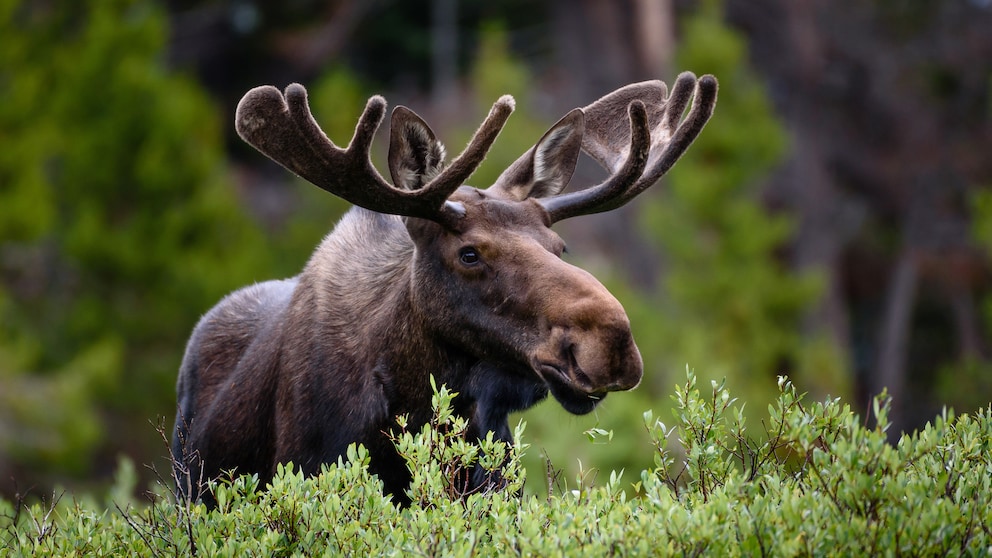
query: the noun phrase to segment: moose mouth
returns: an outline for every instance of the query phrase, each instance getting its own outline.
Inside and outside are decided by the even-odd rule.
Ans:
[[[549,363],[541,363],[536,368],[539,375],[548,387],[552,395],[566,411],[576,415],[583,415],[590,412],[606,397],[606,393],[595,395],[587,393],[575,388],[567,373],[557,366]]]

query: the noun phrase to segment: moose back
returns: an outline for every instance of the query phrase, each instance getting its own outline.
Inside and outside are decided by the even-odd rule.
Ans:
[[[566,244],[550,227],[559,220],[619,208],[657,181],[682,155],[710,117],[716,102],[717,80],[682,73],[670,92],[660,80],[628,85],[564,116],[485,190],[463,185],[484,157],[514,107],[510,96],[500,98],[462,153],[446,165],[444,148],[428,125],[411,110],[398,106],[391,115],[388,155],[390,185],[372,165],[368,150],[387,107],[380,96],[370,98],[348,146],[341,149],[327,138],[311,116],[304,87],[293,83],[283,93],[269,85],[248,91],[237,108],[236,127],[242,138],[267,156],[321,188],[354,204],[318,247],[298,277],[253,285],[230,294],[201,319],[189,340],[177,382],[177,413],[172,442],[175,479],[182,496],[212,501],[205,482],[229,470],[270,480],[278,463],[291,462],[309,475],[344,455],[350,443],[364,443],[371,456],[370,468],[399,503],[405,502],[410,475],[389,439],[398,415],[408,415],[408,425],[419,429],[431,416],[430,374],[457,393],[454,411],[470,420],[469,436],[511,440],[507,414],[530,407],[551,394],[569,413],[587,414],[610,392],[635,388],[642,376],[642,361],[622,305],[591,274],[560,259]],[[610,173],[602,183],[564,194],[581,149]],[[478,470],[468,476],[470,490],[492,481]]]

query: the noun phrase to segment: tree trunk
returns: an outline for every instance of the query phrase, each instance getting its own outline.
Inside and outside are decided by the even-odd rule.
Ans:
[[[635,17],[634,22],[634,31],[636,55],[638,66],[636,79],[644,80],[660,78],[664,80],[672,79],[672,60],[675,50],[674,13],[671,0],[633,0]]]
[[[912,313],[917,295],[918,275],[918,267],[912,248],[904,247],[899,257],[891,277],[886,300],[879,339],[879,347],[874,390],[876,394],[886,388],[892,401],[890,418],[893,426],[889,433],[890,439],[897,437],[905,425],[904,415],[907,373],[907,360],[911,329]]]
[[[436,112],[441,112],[441,108],[447,106],[454,96],[457,77],[457,0],[432,0],[431,7],[431,89],[432,101]]]
[[[952,289],[949,294],[950,303],[959,338],[959,358],[966,360],[984,359],[985,351],[983,346],[980,319],[977,310],[977,305],[973,293],[966,287]]]

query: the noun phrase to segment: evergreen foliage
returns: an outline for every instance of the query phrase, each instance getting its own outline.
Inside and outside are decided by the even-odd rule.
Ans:
[[[233,287],[270,274],[265,238],[246,216],[227,177],[218,112],[194,82],[168,71],[161,59],[166,32],[163,15],[146,2],[113,0],[105,2],[6,3],[0,14],[0,134],[0,270],[0,450],[37,474],[49,471],[88,473],[95,450],[105,444],[138,448],[149,438],[148,417],[168,412],[174,405],[174,378],[185,336],[200,314]],[[112,430],[119,439],[104,438]]]
[[[519,495],[521,443],[510,447],[487,440],[480,448],[463,442],[463,426],[449,409],[453,394],[442,387],[434,393],[435,421],[421,432],[403,434],[395,441],[414,477],[411,508],[399,509],[381,494],[381,484],[367,473],[368,455],[364,448],[352,447],[346,460],[327,467],[315,478],[305,478],[286,465],[261,492],[256,478],[245,476],[215,484],[218,508],[212,511],[159,494],[150,505],[123,499],[134,474],[123,467],[115,502],[108,504],[59,498],[46,503],[0,502],[0,553],[11,555],[163,556],[168,555],[239,556],[385,555],[389,554],[445,556],[566,555],[980,555],[992,549],[992,408],[959,417],[947,410],[916,434],[903,436],[894,447],[886,442],[887,404],[883,396],[875,400],[873,428],[836,399],[807,403],[786,378],[778,378],[779,393],[760,432],[754,432],[727,389],[715,383],[701,389],[691,371],[674,395],[675,420],[671,428],[648,411],[643,418],[654,446],[655,465],[635,476],[613,471],[598,485],[582,474],[571,483],[559,478],[558,489],[542,497]],[[458,467],[478,462],[492,468],[509,454],[505,489],[466,496],[453,489]]]
[[[723,24],[720,2],[704,2],[696,13],[684,21],[684,32],[676,65],[719,76],[721,88],[716,115],[665,180],[663,196],[649,198],[641,204],[644,225],[663,252],[665,275],[660,293],[633,307],[644,311],[632,319],[649,338],[645,358],[649,368],[678,371],[688,361],[718,377],[727,377],[730,385],[749,399],[765,399],[773,392],[775,375],[787,372],[816,393],[840,395],[848,392],[843,365],[836,360],[837,351],[823,340],[809,338],[800,325],[820,296],[822,279],[814,273],[796,274],[780,256],[795,228],[786,216],[772,214],[762,206],[757,187],[783,156],[787,138],[747,60],[744,38]]]

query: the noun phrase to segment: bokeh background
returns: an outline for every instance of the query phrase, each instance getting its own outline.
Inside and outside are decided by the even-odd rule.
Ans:
[[[886,388],[894,399],[892,436],[921,425],[946,405],[964,413],[992,401],[992,3],[988,0],[318,0],[0,0],[0,494],[103,489],[122,460],[163,469],[167,450],[155,426],[172,422],[175,378],[186,338],[198,318],[226,293],[247,283],[294,275],[348,205],[293,177],[242,143],[233,132],[233,111],[240,96],[253,85],[301,82],[309,87],[315,115],[333,140],[346,142],[367,96],[376,93],[416,109],[456,153],[499,94],[514,94],[518,108],[472,184],[484,187],[563,114],[625,84],[647,78],[671,82],[680,70],[716,74],[722,87],[715,116],[686,156],[660,184],[620,211],[563,222],[561,228],[574,261],[602,279],[627,307],[645,362],[645,382],[634,392],[611,395],[593,415],[574,418],[549,401],[524,414],[532,490],[543,492],[545,456],[570,479],[576,474],[651,466],[652,453],[640,418],[645,410],[670,418],[672,388],[690,366],[703,380],[724,378],[745,408],[755,437],[781,374],[814,399],[837,395],[864,413],[872,396]],[[572,185],[589,185],[603,176],[596,165],[583,160]]]

